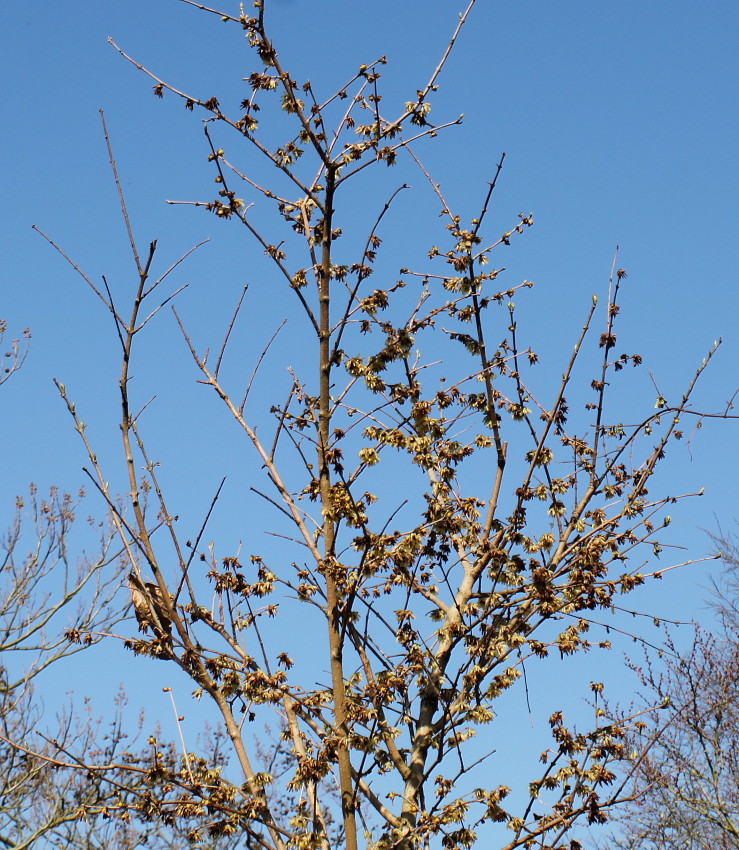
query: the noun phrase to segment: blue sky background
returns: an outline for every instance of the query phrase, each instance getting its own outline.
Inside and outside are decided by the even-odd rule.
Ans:
[[[479,0],[443,75],[433,109],[437,121],[465,114],[463,123],[416,150],[462,217],[473,218],[502,151],[508,155],[494,198],[490,228],[495,234],[514,225],[518,212],[533,212],[535,225],[495,262],[508,268],[506,281],[534,280],[535,289],[517,298],[520,331],[543,358],[537,377],[543,395],[557,381],[594,292],[605,295],[614,249],[627,272],[617,350],[642,353],[646,363],[620,398],[649,411],[655,395],[647,369],[668,398],[682,390],[716,337],[725,340],[697,395],[701,409],[720,411],[738,387],[739,348],[736,258],[739,233],[738,4],[731,2],[533,2],[512,4]],[[195,209],[165,206],[164,199],[210,200],[213,185],[200,121],[171,96],[155,99],[149,81],[108,46],[106,37],[178,88],[234,105],[254,64],[236,29],[173,0],[126,0],[118,4],[72,0],[63,4],[6,3],[0,11],[0,53],[7,93],[2,137],[2,315],[12,336],[30,326],[33,346],[24,370],[0,391],[3,458],[0,507],[10,519],[14,495],[31,482],[74,490],[84,483],[82,451],[50,378],[63,380],[86,422],[113,489],[124,487],[116,444],[118,351],[109,318],[73,271],[30,227],[36,223],[96,281],[105,274],[120,304],[135,281],[100,128],[98,109],[104,109],[134,228],[142,252],[150,239],[159,239],[160,271],[195,243],[211,238],[171,281],[191,284],[178,303],[198,346],[217,345],[241,287],[248,282],[259,301],[259,315],[239,342],[233,380],[242,380],[283,316],[289,319],[256,388],[271,403],[286,395],[284,363],[299,361],[300,319],[258,250],[237,227]],[[181,520],[195,528],[224,473],[229,475],[223,507],[210,530],[220,545],[281,553],[260,534],[269,516],[247,489],[262,478],[225,414],[194,382],[195,375],[170,315],[163,315],[142,342],[137,390],[142,401],[155,392],[158,399],[145,421],[147,437]],[[462,9],[455,1],[342,3],[327,0],[274,0],[272,33],[285,65],[328,94],[366,62],[386,54],[383,107],[394,112],[429,78]],[[674,494],[705,488],[705,496],[676,507],[673,541],[698,558],[711,548],[702,528],[732,525],[736,510],[737,423],[707,423],[688,445],[674,445],[663,485]],[[386,227],[383,263],[391,276],[443,238],[435,201],[418,172],[408,165],[369,172],[340,210],[349,239],[359,239],[391,191],[406,180],[415,191],[402,194]],[[151,717],[168,717],[169,700],[152,686],[165,683],[158,665],[95,649],[88,657],[48,676],[46,700],[53,706],[71,682],[79,695],[94,689],[99,705],[123,680],[135,705],[147,701]],[[640,598],[646,610],[683,620],[702,616],[708,570],[699,566],[673,575]],[[263,167],[234,137],[223,133],[221,145],[244,170]],[[222,9],[237,14],[238,4],[226,2]],[[99,509],[91,493],[89,513]]]

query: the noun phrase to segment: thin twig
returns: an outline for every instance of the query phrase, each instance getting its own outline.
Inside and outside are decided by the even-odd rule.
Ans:
[[[142,268],[132,231],[130,221],[125,202],[109,137],[107,129],[103,109],[99,111],[110,164],[113,174],[118,194],[121,209],[125,223],[130,245],[137,269],[140,275],[142,272]]]

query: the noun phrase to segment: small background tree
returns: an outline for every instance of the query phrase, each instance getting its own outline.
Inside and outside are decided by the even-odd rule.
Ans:
[[[735,538],[721,533],[714,538],[727,570],[715,587],[713,605],[717,626],[714,633],[697,626],[694,642],[686,650],[668,638],[663,650],[646,658],[644,666],[635,668],[642,683],[644,705],[659,705],[664,710],[647,716],[632,740],[635,753],[649,746],[648,752],[636,761],[634,801],[618,815],[618,829],[609,846],[646,850],[733,848],[739,847],[739,765],[736,748],[739,723],[739,619],[737,615],[737,572],[739,556]]]
[[[74,747],[90,755],[102,747],[111,757],[124,734],[113,729],[103,745],[99,726],[87,716],[72,718],[69,708],[59,717],[47,718],[33,686],[46,669],[99,640],[120,618],[120,613],[111,603],[119,581],[114,565],[118,557],[109,528],[95,528],[98,544],[95,554],[78,556],[74,551],[80,535],[75,535],[75,522],[82,500],[52,489],[47,497],[41,497],[33,485],[26,496],[17,498],[12,522],[0,539],[0,762],[0,845],[20,850],[65,836],[65,846],[80,846],[71,838],[85,831],[77,822],[86,805],[101,806],[115,793],[109,783],[92,783],[77,769],[59,770],[46,759],[63,747]],[[22,367],[28,353],[30,331],[23,331],[23,341],[11,339],[1,362],[0,386]],[[66,630],[87,635],[83,643],[69,643]],[[0,345],[6,330],[6,322],[0,320]]]

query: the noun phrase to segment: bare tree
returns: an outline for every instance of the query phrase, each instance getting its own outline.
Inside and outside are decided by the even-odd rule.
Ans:
[[[32,755],[36,751],[47,753],[57,750],[40,736],[46,724],[40,703],[34,696],[34,680],[48,667],[100,640],[100,630],[107,631],[119,615],[111,603],[119,582],[114,564],[120,553],[115,552],[109,526],[94,529],[99,541],[96,555],[76,558],[72,555],[75,519],[81,501],[54,489],[43,499],[32,485],[27,496],[16,500],[14,517],[5,534],[0,537],[0,759],[0,845],[15,848],[31,847],[37,840],[56,834],[77,817],[86,802],[99,802],[101,797],[78,771],[58,772],[47,762]],[[74,721],[67,713],[51,723],[55,740],[67,746],[74,744],[90,754],[97,746],[94,723]],[[25,345],[13,339],[2,363],[0,385],[21,368],[27,354],[30,332],[24,331]],[[80,638],[71,644],[66,634],[69,629]],[[5,322],[0,322],[0,343],[6,328]],[[107,785],[103,796],[110,794]]]
[[[0,776],[0,846],[22,850],[36,846],[63,846],[82,850],[138,848],[145,839],[153,847],[180,847],[187,843],[181,835],[167,833],[160,825],[105,819],[106,806],[119,806],[126,793],[110,774],[104,780],[81,771],[78,764],[65,770],[52,761],[60,748],[72,749],[90,759],[124,758],[129,766],[148,761],[150,747],[132,750],[140,731],[124,722],[124,695],[116,697],[116,711],[108,724],[94,718],[88,706],[60,705],[56,715],[49,717],[36,690],[36,681],[50,666],[64,664],[64,659],[96,644],[120,619],[129,602],[118,593],[118,605],[114,600],[120,585],[120,555],[109,523],[91,523],[92,539],[98,544],[94,553],[84,553],[81,542],[91,536],[79,533],[77,516],[82,506],[83,493],[74,498],[54,488],[43,498],[33,485],[26,496],[16,500],[13,520],[0,539]],[[28,350],[29,331],[24,332],[25,345],[13,339],[2,365],[1,384],[22,367]],[[177,759],[171,746],[168,751],[171,764]],[[126,771],[126,786],[136,785]],[[211,746],[212,758],[223,760]],[[7,326],[0,321],[0,338]]]
[[[214,393],[240,429],[271,489],[259,494],[276,509],[274,532],[293,544],[293,557],[208,547],[202,539],[220,490],[199,527],[183,533],[176,522],[178,497],[160,486],[157,458],[144,436],[146,415],[130,381],[141,335],[180,289],[168,286],[183,257],[158,272],[156,241],[142,252],[134,240],[110,144],[108,148],[131,246],[134,268],[127,312],[120,308],[125,296],[83,278],[114,319],[120,351],[121,457],[129,488],[121,508],[67,386],[58,385],[89,456],[89,472],[109,508],[130,570],[134,609],[143,633],[126,641],[127,648],[178,668],[192,681],[197,697],[211,703],[233,751],[237,773],[202,753],[184,752],[174,765],[153,742],[146,782],[107,813],[173,824],[194,823],[189,839],[234,835],[250,848],[469,847],[488,825],[500,848],[577,848],[573,825],[601,822],[626,793],[614,770],[629,764],[624,742],[631,720],[607,718],[599,703],[602,683],[589,683],[596,703],[592,726],[572,730],[558,708],[550,718],[552,741],[520,796],[509,788],[506,768],[487,762],[474,734],[494,723],[496,705],[513,687],[523,687],[522,665],[610,644],[605,633],[591,638],[590,629],[610,617],[620,598],[657,571],[643,569],[642,547],[656,555],[674,495],[647,492],[668,442],[679,439],[697,381],[716,349],[714,345],[678,399],[662,397],[631,425],[609,403],[609,387],[642,357],[615,353],[618,297],[627,274],[614,263],[593,356],[585,354],[599,303],[593,295],[559,383],[534,394],[536,352],[521,343],[512,297],[532,284],[507,282],[493,258],[534,222],[523,213],[502,233],[489,234],[488,211],[503,161],[502,156],[472,217],[454,211],[420,160],[418,144],[461,119],[431,122],[431,104],[443,67],[475,3],[470,1],[435,68],[398,114],[388,115],[381,100],[381,59],[361,65],[352,78],[328,96],[286,70],[268,31],[267,1],[234,15],[182,0],[234,27],[256,56],[248,97],[232,112],[216,98],[183,91],[115,48],[151,79],[156,96],[172,95],[204,118],[205,142],[218,191],[215,199],[190,202],[242,227],[273,263],[274,279],[259,294],[241,293],[216,356],[199,350],[188,320],[175,313],[200,383]],[[423,267],[370,283],[383,239],[404,240],[392,205],[404,186],[391,188],[360,239],[340,210],[364,207],[351,188],[362,171],[393,165],[402,157],[419,170],[438,201],[446,232],[430,240]],[[226,368],[235,338],[260,326],[260,300],[281,291],[295,300],[305,321],[290,356],[282,403],[269,385],[257,399],[259,382],[232,387]],[[102,781],[124,783],[125,760],[86,758],[85,769]],[[590,401],[572,413],[568,403],[583,356]],[[73,747],[60,746],[53,763],[64,770],[80,763]],[[244,145],[266,165],[248,172],[236,161]],[[253,741],[251,721],[267,724],[277,738],[271,743]],[[303,652],[307,631],[320,648],[319,668]],[[269,434],[259,404],[274,417]]]
[[[643,687],[642,706],[657,705],[663,709],[646,717],[630,738],[635,755],[649,745],[645,755],[635,756],[634,799],[619,815],[619,829],[608,845],[631,850],[683,850],[726,849],[739,847],[739,760],[736,744],[739,733],[739,622],[736,605],[736,570],[739,565],[739,550],[733,537],[720,533],[714,537],[727,569],[721,581],[716,584],[713,600],[718,627],[714,635],[696,626],[695,638],[686,651],[669,638],[659,656],[648,655],[643,666],[635,666]]]

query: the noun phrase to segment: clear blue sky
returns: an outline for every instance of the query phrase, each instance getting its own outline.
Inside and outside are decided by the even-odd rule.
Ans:
[[[649,369],[665,395],[680,391],[716,337],[725,341],[697,396],[703,409],[720,410],[739,385],[739,299],[735,258],[739,241],[739,52],[739,5],[728,0],[700,5],[682,0],[608,3],[542,0],[516,4],[479,0],[442,79],[433,114],[465,121],[419,151],[457,211],[472,217],[502,151],[508,156],[493,203],[495,225],[507,230],[520,212],[533,212],[535,225],[504,257],[511,283],[530,278],[536,289],[519,298],[519,327],[550,360],[541,373],[557,378],[593,292],[604,294],[615,246],[620,244],[619,264],[628,270],[618,348],[642,353],[646,365],[635,385],[650,404]],[[34,336],[26,368],[2,390],[0,508],[9,518],[13,496],[30,481],[76,490],[82,482],[83,455],[50,378],[65,381],[102,456],[114,458],[117,357],[111,322],[74,273],[30,227],[36,223],[97,281],[104,273],[122,303],[131,268],[97,114],[104,109],[138,241],[159,240],[163,266],[203,238],[211,238],[175,281],[192,285],[179,302],[201,345],[214,344],[243,283],[257,284],[265,268],[260,254],[235,228],[191,208],[165,206],[164,199],[207,199],[213,190],[200,123],[172,97],[154,98],[150,82],[107,45],[106,36],[172,84],[205,97],[233,98],[253,65],[235,29],[173,0],[128,0],[118,3],[73,0],[57,4],[6,3],[0,11],[0,52],[6,89],[0,182],[4,202],[0,244],[3,260],[0,311],[12,335],[28,325]],[[342,3],[325,0],[274,0],[274,37],[285,63],[329,93],[361,64],[387,54],[385,103],[403,104],[427,80],[462,7],[461,1]],[[259,479],[245,446],[229,449],[233,429],[215,404],[192,386],[194,376],[169,316],[164,316],[144,343],[150,371],[141,377],[141,396],[159,395],[146,430],[184,517],[199,517],[223,474],[230,473],[232,507],[214,528],[235,543],[257,533],[263,508],[242,498]],[[707,424],[688,447],[672,448],[674,464],[666,482],[673,492],[706,488],[706,496],[674,512],[681,521],[673,540],[698,557],[709,548],[701,527],[729,526],[736,514],[737,423]],[[667,580],[650,600],[655,612],[684,619],[696,616],[708,573],[701,568]],[[404,202],[402,223],[410,243],[439,241],[423,235],[424,211],[435,206],[417,173],[383,172],[382,198],[405,179],[420,193]],[[264,335],[243,344],[245,374],[284,310],[282,292],[264,308]],[[387,238],[389,269],[406,263],[401,240]],[[113,688],[124,676],[94,668]],[[116,457],[109,476],[122,487],[121,466]],[[367,184],[368,207],[375,202],[374,185]],[[245,168],[255,164],[249,152],[240,161]]]

